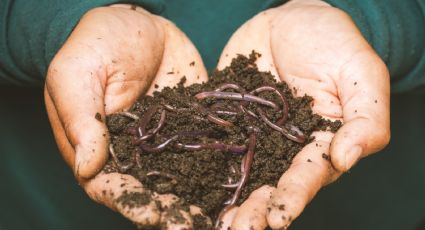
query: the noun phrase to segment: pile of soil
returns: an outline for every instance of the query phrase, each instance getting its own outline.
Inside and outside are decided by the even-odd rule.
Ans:
[[[331,122],[312,112],[311,108],[312,98],[308,96],[298,97],[293,96],[287,84],[283,82],[278,83],[270,72],[259,72],[254,60],[260,55],[253,52],[248,58],[241,55],[234,59],[229,67],[213,73],[208,82],[184,87],[184,78],[175,88],[165,88],[160,92],[155,92],[153,96],[143,96],[133,105],[129,112],[140,117],[139,121],[120,114],[114,114],[107,117],[107,123],[116,155],[122,164],[127,164],[135,161],[134,152],[140,155],[139,162],[125,172],[140,180],[145,187],[160,194],[171,193],[183,199],[185,204],[195,204],[214,220],[222,209],[225,201],[231,199],[234,192],[224,188],[221,184],[233,183],[238,181],[240,177],[241,160],[244,155],[224,151],[208,149],[196,150],[186,150],[177,148],[174,141],[185,144],[213,143],[217,141],[223,143],[237,145],[247,145],[247,139],[254,128],[257,136],[254,158],[248,180],[242,191],[238,204],[244,201],[252,191],[264,185],[275,185],[282,174],[288,169],[294,156],[308,143],[312,141],[311,132],[318,130],[330,130],[334,132],[341,126],[341,122]],[[200,100],[194,97],[198,92],[213,91],[226,83],[236,84],[248,92],[262,86],[271,86],[276,88],[286,97],[289,107],[289,114],[285,126],[293,125],[299,128],[307,138],[305,142],[300,143],[290,140],[260,119],[255,119],[242,111],[236,109],[240,103],[230,100],[211,98]],[[178,133],[208,132],[208,135],[184,135],[170,142],[164,150],[155,153],[143,151],[134,141],[140,123],[147,110],[153,105],[162,105],[175,110],[171,112],[167,111],[164,125],[156,135],[144,143],[150,146],[157,146]],[[231,113],[215,114],[220,118],[232,123],[232,126],[226,127],[212,122],[207,118],[208,112],[194,107],[194,103],[198,103],[204,108],[209,108],[215,104],[225,108],[233,109]],[[245,108],[255,112],[260,106],[272,122],[276,122],[282,115],[281,111],[256,103],[247,103]],[[278,95],[270,91],[260,93],[256,96],[272,101],[282,109],[283,104]],[[158,110],[147,125],[146,130],[154,129],[161,118],[161,110]],[[118,170],[111,157],[104,170],[106,172],[117,172]],[[161,176],[146,176],[153,172],[172,175],[172,178]],[[237,92],[233,89],[226,89],[226,92]]]

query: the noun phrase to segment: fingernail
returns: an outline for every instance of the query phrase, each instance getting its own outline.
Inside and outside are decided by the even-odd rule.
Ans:
[[[346,169],[349,170],[359,159],[363,151],[361,146],[357,145],[354,145],[346,154]]]

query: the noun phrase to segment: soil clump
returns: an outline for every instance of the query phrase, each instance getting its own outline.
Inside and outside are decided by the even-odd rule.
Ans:
[[[162,194],[173,193],[183,200],[182,205],[193,204],[201,208],[213,221],[217,218],[225,203],[234,197],[235,188],[228,188],[240,181],[248,163],[244,158],[255,135],[252,161],[246,183],[241,189],[240,197],[235,202],[236,206],[244,201],[252,191],[264,185],[275,186],[279,178],[289,167],[294,156],[308,143],[312,141],[311,132],[319,130],[329,130],[334,132],[341,126],[341,122],[331,122],[312,112],[311,108],[312,100],[311,96],[294,97],[286,83],[276,81],[271,72],[259,72],[255,62],[259,54],[253,52],[249,57],[240,55],[232,61],[230,66],[220,71],[215,71],[206,83],[184,87],[184,78],[175,88],[165,88],[160,92],[155,92],[153,96],[142,96],[127,113],[118,113],[105,117],[110,134],[110,141],[115,157],[111,156],[103,172],[119,172],[129,174],[140,180],[145,187],[151,191]],[[204,218],[200,215],[194,217],[194,229],[207,229]],[[121,201],[128,205],[134,204],[129,199],[141,199],[132,194],[126,194],[126,198]],[[271,127],[277,123],[284,131]],[[272,88],[277,89],[284,98],[275,92]],[[268,119],[272,124],[265,122],[264,117]],[[283,134],[285,129],[290,138]],[[287,117],[283,119],[286,107]],[[259,102],[256,98],[264,99]]]

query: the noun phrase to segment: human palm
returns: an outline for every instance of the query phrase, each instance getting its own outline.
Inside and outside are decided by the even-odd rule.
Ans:
[[[315,195],[320,188],[332,182],[349,169],[360,159],[383,148],[389,142],[389,76],[384,64],[365,40],[350,18],[345,13],[317,0],[300,0],[290,2],[280,7],[264,11],[243,25],[232,37],[222,53],[218,68],[221,69],[230,63],[230,58],[237,54],[249,54],[253,49],[262,55],[257,62],[260,70],[272,72],[278,79],[287,82],[296,96],[310,95],[314,99],[312,108],[315,113],[332,120],[340,120],[344,124],[337,133],[325,132],[314,132],[315,140],[304,147],[300,153],[295,157],[289,170],[283,174],[276,187],[265,186],[257,190],[237,209],[230,210],[222,229],[251,229],[263,229],[268,225],[274,229],[287,227],[301,213],[305,206]]]
[[[105,120],[105,115],[126,110],[142,95],[151,94],[155,89],[177,84],[183,75],[187,77],[187,85],[207,80],[206,70],[198,53],[186,36],[171,23],[164,19],[150,14],[141,8],[128,5],[112,5],[114,6],[95,8],[84,15],[64,45],[57,54],[49,67],[45,88],[45,100],[50,121],[60,150],[65,160],[71,167],[80,183],[91,198],[119,212],[132,221],[143,226],[162,226],[166,229],[176,229],[189,228],[191,224],[191,214],[198,214],[201,210],[193,205],[189,211],[179,210],[186,221],[179,222],[167,217],[167,207],[178,200],[173,194],[160,195],[148,192],[138,180],[129,175],[117,173],[105,174],[101,172],[109,156],[109,138]],[[132,208],[117,201],[122,194],[139,193],[150,194],[147,204],[136,205]]]

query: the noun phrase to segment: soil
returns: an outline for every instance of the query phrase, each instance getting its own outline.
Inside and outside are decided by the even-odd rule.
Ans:
[[[225,201],[232,198],[234,191],[223,188],[222,184],[237,182],[241,175],[240,171],[243,154],[237,154],[226,151],[207,149],[192,151],[177,148],[175,143],[192,144],[221,142],[236,145],[247,145],[247,140],[254,129],[257,137],[255,148],[255,153],[248,180],[242,191],[238,204],[244,201],[252,191],[264,185],[275,185],[282,174],[288,169],[294,156],[308,143],[312,141],[311,132],[318,130],[329,130],[334,132],[341,126],[341,122],[331,122],[312,112],[311,108],[312,98],[308,96],[294,97],[286,82],[276,82],[274,76],[267,72],[258,71],[255,61],[259,54],[253,52],[249,57],[239,56],[233,60],[230,66],[221,71],[215,71],[206,83],[184,87],[184,78],[175,88],[165,88],[160,92],[155,92],[153,96],[143,96],[133,105],[129,112],[138,116],[139,121],[116,113],[105,118],[111,135],[110,139],[118,159],[124,165],[134,162],[134,166],[126,171],[142,182],[145,187],[160,194],[171,193],[176,195],[184,201],[182,205],[193,204],[201,208],[214,221],[222,209]],[[260,119],[256,119],[237,109],[240,101],[211,98],[199,100],[193,96],[203,91],[213,91],[225,83],[237,84],[248,92],[262,86],[273,86],[285,96],[289,105],[289,116],[284,126],[293,125],[299,128],[307,138],[304,143],[298,143],[287,138]],[[164,125],[154,137],[146,141],[145,145],[156,146],[180,132],[191,133],[204,132],[208,135],[182,135],[170,142],[163,151],[152,153],[143,150],[134,143],[140,123],[147,111],[153,105],[173,106],[174,112],[167,111]],[[206,109],[215,104],[234,113],[231,114],[217,114],[217,116],[234,124],[229,127],[216,124],[207,119],[208,113],[204,110],[196,108],[193,103],[198,103]],[[259,108],[263,109],[272,122],[276,122],[282,115],[282,111],[256,103],[246,103],[246,108],[255,112]],[[134,194],[124,194],[120,201],[127,205],[141,205],[145,199]],[[257,96],[272,101],[282,109],[283,103],[275,92],[260,92]],[[146,130],[154,129],[160,120],[162,109],[157,110],[147,125]],[[194,217],[194,229],[207,229],[205,218],[199,215]],[[106,172],[119,172],[111,156],[104,170]],[[135,163],[135,153],[139,155],[138,164]],[[232,89],[226,89],[225,92],[237,92]],[[156,174],[148,176],[149,172]]]

